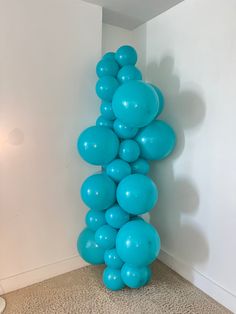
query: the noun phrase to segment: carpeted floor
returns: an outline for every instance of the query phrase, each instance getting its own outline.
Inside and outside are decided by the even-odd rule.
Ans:
[[[101,278],[103,267],[88,266],[78,270],[62,275],[14,292],[5,295],[7,306],[4,314],[67,314],[133,314],[140,314],[145,313],[160,314],[164,313],[181,314],[194,313],[198,314],[225,313],[231,313],[171,270],[159,261],[153,264],[153,278],[149,285],[137,290],[125,289],[121,291],[115,292],[108,291],[101,283]]]

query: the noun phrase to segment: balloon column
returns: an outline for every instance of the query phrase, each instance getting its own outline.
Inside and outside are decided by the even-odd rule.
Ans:
[[[92,175],[85,180],[81,188],[81,197],[84,203],[90,208],[85,218],[87,227],[82,231],[78,238],[77,247],[82,258],[89,263],[96,265],[105,263],[106,267],[103,273],[103,282],[108,289],[119,290],[127,286],[131,288],[138,288],[147,284],[151,276],[150,264],[157,258],[160,250],[160,238],[155,228],[139,216],[152,210],[157,202],[158,198],[158,191],[156,185],[147,175],[149,168],[148,160],[160,160],[168,156],[174,149],[176,138],[173,129],[159,117],[164,107],[164,98],[158,87],[143,81],[141,72],[135,65],[137,61],[137,54],[134,48],[130,46],[122,46],[115,52],[107,52],[98,63],[96,69],[98,80],[96,86],[96,92],[101,101],[100,110],[101,114],[94,125],[83,131],[78,140],[78,150],[82,158],[88,163],[101,166],[101,173]]]

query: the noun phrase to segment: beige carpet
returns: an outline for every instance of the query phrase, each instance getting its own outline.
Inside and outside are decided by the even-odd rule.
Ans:
[[[133,314],[151,313],[160,314],[165,313],[180,314],[191,313],[206,314],[231,313],[160,262],[155,262],[152,267],[153,271],[153,278],[149,285],[137,290],[125,289],[118,292],[112,292],[107,290],[101,283],[102,267],[87,266],[83,268],[28,287],[5,295],[7,306],[6,310],[3,314],[49,314],[53,313],[60,314],[64,313],[71,314],[77,313],[86,314],[94,313],[103,314]]]

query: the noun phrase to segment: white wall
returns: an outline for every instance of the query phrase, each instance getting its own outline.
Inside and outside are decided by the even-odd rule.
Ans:
[[[84,178],[95,170],[81,161],[76,151],[77,136],[84,128],[93,123],[99,111],[98,100],[95,95],[94,87],[96,82],[95,65],[101,54],[102,8],[76,0],[1,0],[0,5],[0,170],[1,175],[0,188],[0,294],[62,272],[68,271],[83,264],[76,251],[77,236],[84,225],[84,217],[86,210],[80,199],[80,186]]]

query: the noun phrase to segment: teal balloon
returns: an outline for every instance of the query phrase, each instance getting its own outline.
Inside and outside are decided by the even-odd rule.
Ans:
[[[77,144],[78,150],[82,158],[87,162],[94,165],[101,165],[106,164],[110,162],[117,156],[119,148],[119,141],[117,136],[111,129],[98,126],[93,126],[84,130],[79,137]]]
[[[111,250],[106,250],[104,255],[104,259],[105,263],[108,267],[117,269],[121,269],[123,262],[118,255],[116,249],[109,249]]]
[[[105,118],[101,115],[101,117],[100,115],[96,121],[96,125],[102,127],[106,127],[111,128],[113,127],[113,123],[112,121]]]
[[[103,276],[103,282],[107,289],[108,288],[110,290],[115,291],[123,289],[125,286],[125,285],[121,277],[121,273],[120,270],[108,267],[104,269]]]
[[[139,288],[147,284],[150,279],[151,275],[151,271],[149,267],[148,266],[138,267],[125,263],[122,268],[121,271],[121,275],[122,279],[127,286],[131,288]]]
[[[105,213],[101,211],[91,209],[87,212],[85,220],[88,228],[94,231],[95,231],[102,226],[106,224]]]
[[[156,186],[154,182],[148,177],[144,175],[140,174],[133,174],[128,176],[121,181],[118,186],[116,194],[118,203],[122,209],[131,214],[138,215],[146,213],[150,211],[155,205],[157,201],[158,197],[158,191]]]
[[[125,65],[127,66],[123,66],[119,71],[117,77],[119,82],[122,83],[127,83],[128,81],[135,80],[142,80],[142,75],[140,70],[136,67],[132,65]]]
[[[163,94],[160,89],[156,86],[152,84],[150,84],[154,89],[157,95],[158,95],[159,101],[159,109],[157,115],[157,116],[161,114],[164,108],[164,98]]]
[[[114,122],[113,127],[116,134],[122,139],[130,139],[136,136],[137,132],[138,132],[138,128],[130,127],[129,127],[118,119],[117,118]]]
[[[99,228],[95,233],[95,240],[97,244],[101,247],[105,249],[110,249],[114,247],[115,247],[117,232],[114,228],[106,224],[105,225]]]
[[[106,101],[102,102],[100,108],[100,112],[103,117],[108,120],[115,120],[115,116],[112,108],[112,104],[108,102],[104,102]]]
[[[114,182],[105,174],[96,174],[87,178],[84,182],[81,187],[81,197],[83,201],[87,206],[96,210],[102,210],[106,209],[110,207],[115,203],[116,197],[116,186]]]
[[[129,162],[133,162],[138,159],[138,158],[140,154],[140,150],[139,146],[136,141],[132,140],[125,140],[121,142],[119,150],[119,157],[125,161]]]
[[[105,101],[111,101],[116,90],[119,86],[119,84],[117,80],[112,76],[103,76],[105,77],[101,77],[97,82],[96,87],[96,93],[99,98]]]
[[[107,58],[103,59],[98,62],[96,68],[96,73],[99,78],[106,76],[111,76],[116,77],[118,73],[119,69],[119,67],[118,63],[114,60]]]
[[[155,120],[151,124],[140,130],[136,137],[136,140],[139,144],[141,151],[141,157],[151,160],[161,160],[167,157],[173,151],[176,144],[176,136],[172,128],[165,122],[160,120]]]
[[[106,173],[116,182],[120,182],[122,179],[131,174],[131,168],[129,164],[123,160],[119,159],[116,159],[106,166]]]
[[[123,225],[129,221],[130,217],[131,216],[118,205],[116,205],[118,204],[114,205],[110,208],[106,210],[105,217],[107,224],[108,224],[114,228],[118,229],[122,227]]]
[[[80,234],[78,238],[77,244],[77,248],[80,255],[86,262],[96,265],[105,263],[104,262],[104,256],[105,250],[98,245],[95,241],[95,237],[94,233],[91,229],[87,228],[85,228]]]
[[[107,60],[107,59],[111,60],[115,60],[115,53],[113,52],[108,52],[104,54],[102,58],[102,59]]]
[[[146,175],[149,172],[150,168],[149,163],[144,159],[140,158],[134,162],[130,164],[131,170],[132,173],[134,174],[139,173],[137,174],[142,174]]]
[[[154,89],[148,84],[142,81],[130,81],[125,84],[122,84],[116,91],[113,98],[112,102],[112,106],[115,116],[121,121],[125,124],[130,127],[143,127],[149,124],[156,116],[158,112],[159,108],[159,100],[157,95]]]
[[[127,45],[123,45],[125,46],[122,46],[117,50],[115,54],[115,58],[118,63],[120,66],[131,65],[135,65],[137,61],[137,54],[136,50],[132,47]]]
[[[116,246],[117,252],[121,259],[125,262],[134,266],[139,267],[146,266],[153,262],[157,257],[159,253],[160,249],[160,238],[155,228],[150,224],[141,220],[133,220],[124,225],[119,231],[117,235],[116,242]]]

